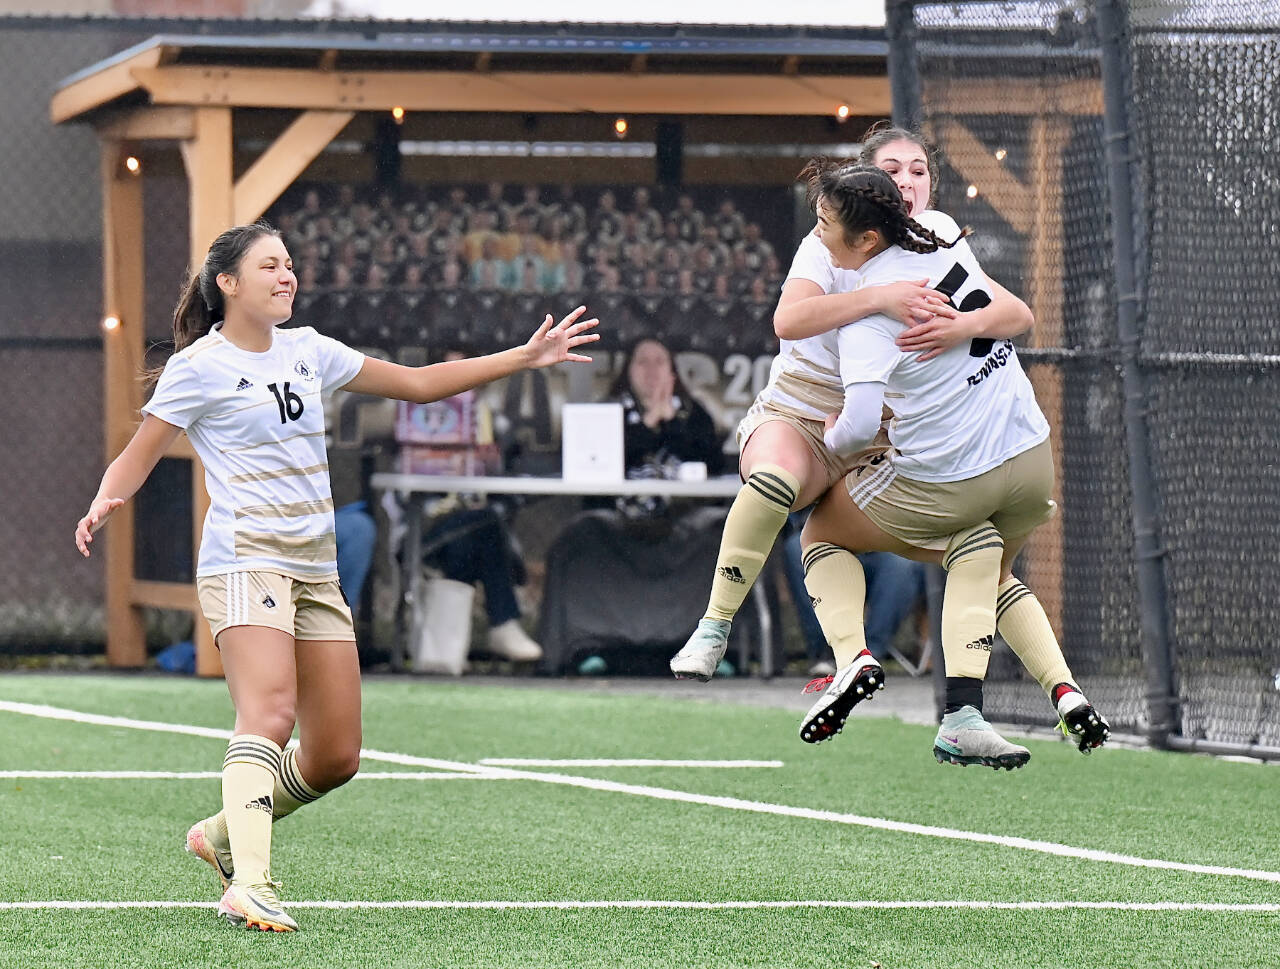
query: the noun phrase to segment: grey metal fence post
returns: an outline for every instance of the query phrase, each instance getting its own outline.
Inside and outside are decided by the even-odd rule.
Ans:
[[[1135,247],[1135,179],[1129,98],[1132,70],[1127,41],[1129,30],[1126,0],[1098,0],[1097,23],[1101,48],[1104,108],[1104,139],[1112,219],[1118,339],[1122,372],[1123,412],[1128,449],[1135,551],[1149,720],[1148,735],[1153,746],[1168,746],[1170,735],[1178,731],[1179,722],[1164,561],[1146,418],[1147,396],[1144,376],[1140,364],[1138,253]]]
[[[889,45],[887,63],[891,88],[892,121],[895,125],[911,129],[918,127],[922,119],[921,87],[915,46],[916,42],[915,12],[916,0],[886,0],[886,32]]]

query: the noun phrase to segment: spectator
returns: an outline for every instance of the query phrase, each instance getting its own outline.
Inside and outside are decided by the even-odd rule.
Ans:
[[[678,198],[676,208],[668,216],[668,220],[676,223],[679,237],[684,243],[690,246],[698,242],[701,238],[705,219],[702,213],[696,209],[692,196],[687,193],[682,193]]]
[[[468,229],[462,240],[462,257],[469,266],[482,258],[485,244],[489,240],[497,240],[498,234],[495,229],[495,215],[491,210],[478,208],[470,214]]]
[[[637,186],[633,191],[631,212],[639,224],[639,231],[645,237],[651,240],[657,240],[662,233],[664,221],[661,215],[651,203],[649,189],[644,186]]]
[[[762,238],[759,224],[754,222],[746,223],[743,239],[734,246],[735,252],[742,252],[745,258],[747,268],[755,274],[764,271],[767,259],[774,254],[774,250],[770,243]]]
[[[721,242],[728,247],[734,246],[745,237],[745,221],[732,199],[724,197],[711,221]]]
[[[623,228],[623,215],[616,207],[616,197],[612,191],[604,190],[598,197],[596,209],[590,213],[587,230],[589,237],[600,242],[614,242],[621,237]]]
[[[471,262],[470,281],[473,287],[480,290],[509,290],[515,288],[515,272],[512,263],[500,258],[498,238],[491,235],[483,240],[480,256]]]
[[[721,508],[699,503],[684,509],[656,496],[642,499],[621,499],[613,506],[585,511],[567,524],[548,550],[545,595],[540,617],[546,669],[553,673],[575,668],[581,673],[620,671],[656,672],[661,666],[663,644],[669,641],[683,614],[696,615],[702,601],[690,594],[689,576],[696,575],[700,562],[713,560],[724,513]],[[719,471],[724,461],[719,436],[707,411],[691,396],[678,377],[670,350],[659,340],[645,336],[634,344],[608,396],[623,405],[625,462],[629,478],[674,477],[680,462],[703,462],[711,474]]]

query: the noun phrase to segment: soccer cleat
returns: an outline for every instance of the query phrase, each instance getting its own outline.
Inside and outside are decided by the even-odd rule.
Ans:
[[[963,766],[978,765],[1011,770],[1025,765],[1030,760],[1030,753],[1026,748],[1010,743],[1000,736],[975,707],[966,704],[960,710],[944,715],[935,740],[933,751],[936,761]]]
[[[265,931],[283,932],[296,931],[299,926],[284,910],[276,894],[277,884],[269,881],[250,885],[231,884],[223,895],[218,907],[218,915],[227,918],[234,926]]]
[[[1064,735],[1075,741],[1081,753],[1088,755],[1094,749],[1102,746],[1110,737],[1109,725],[1080,692],[1069,684],[1059,684],[1053,691],[1057,697],[1056,706],[1060,721],[1059,725]]]
[[[214,820],[210,818],[198,822],[189,829],[186,836],[186,850],[208,863],[219,876],[224,892],[229,887],[234,874],[234,869],[229,845],[224,847],[216,844],[216,837],[208,834],[208,827]]]
[[[841,731],[850,712],[856,704],[873,696],[875,691],[884,687],[884,672],[880,665],[868,651],[864,650],[850,664],[836,671],[823,694],[807,713],[800,726],[801,739],[809,743],[817,743],[830,738]],[[823,683],[823,679],[816,679],[807,686],[805,692],[811,692],[808,687]]]
[[[706,682],[712,678],[726,652],[731,625],[730,621],[704,618],[700,620],[697,627],[684,646],[671,660],[669,666],[677,679],[696,679]]]

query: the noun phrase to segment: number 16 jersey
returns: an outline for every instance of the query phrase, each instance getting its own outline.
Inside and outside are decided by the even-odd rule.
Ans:
[[[204,524],[196,575],[205,576],[244,571],[271,571],[310,583],[336,578],[336,546],[321,394],[324,389],[340,387],[359,374],[364,355],[308,327],[274,330],[271,349],[259,353],[240,349],[222,336],[219,323],[209,333],[170,357],[144,413],[184,429],[203,464],[211,503]]]

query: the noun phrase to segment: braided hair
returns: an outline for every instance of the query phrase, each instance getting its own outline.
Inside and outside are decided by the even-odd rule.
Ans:
[[[893,179],[880,169],[857,162],[835,162],[825,159],[814,159],[799,173],[798,180],[806,184],[809,204],[815,211],[820,201],[825,202],[844,231],[846,242],[851,244],[856,234],[872,230],[879,232],[888,243],[916,253],[929,253],[941,248],[950,248],[971,232],[967,227],[956,240],[948,242],[911,218]]]

